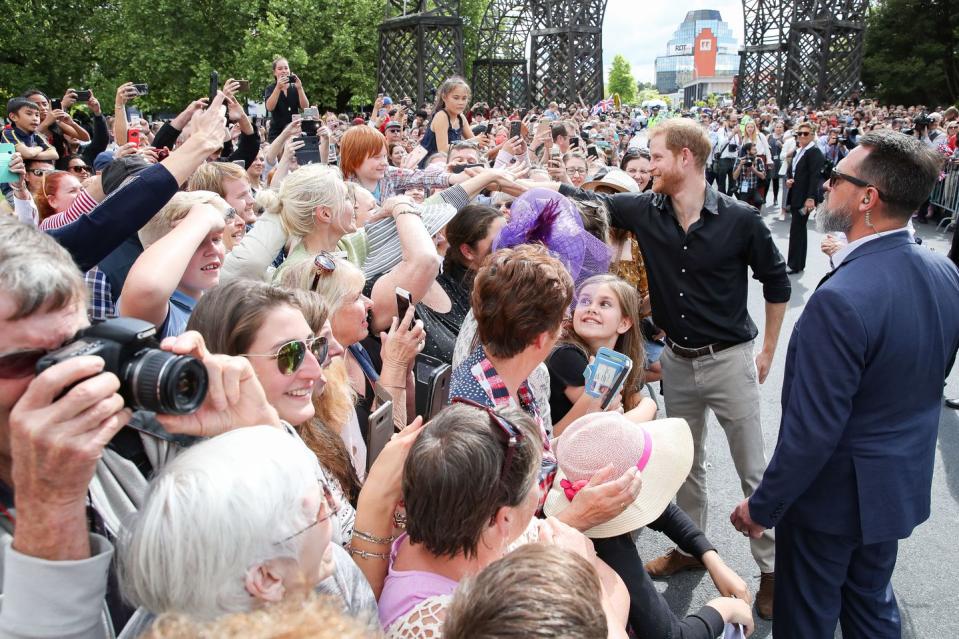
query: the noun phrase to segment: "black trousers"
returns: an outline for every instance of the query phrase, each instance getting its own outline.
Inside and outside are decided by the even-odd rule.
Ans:
[[[902,622],[890,580],[896,563],[898,544],[896,540],[865,545],[855,538],[828,534],[804,528],[788,522],[776,526],[776,575],[773,632],[776,639],[833,639],[837,623],[841,625],[844,639],[900,639]]]
[[[787,263],[787,267],[792,270],[797,271],[803,271],[806,264],[808,239],[807,234],[807,224],[809,215],[804,208],[791,207],[791,216]]]
[[[724,194],[731,195],[735,188],[735,179],[731,176],[735,165],[735,160],[729,158],[724,158],[714,162],[713,169],[716,178],[717,190]]]

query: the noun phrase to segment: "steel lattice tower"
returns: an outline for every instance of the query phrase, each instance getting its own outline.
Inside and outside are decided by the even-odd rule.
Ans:
[[[379,91],[396,97],[409,96],[418,104],[431,101],[436,89],[449,76],[463,74],[463,22],[459,15],[459,0],[390,0],[387,9],[387,16],[380,26],[377,84]]]
[[[740,54],[739,88],[737,96],[737,104],[745,107],[757,104],[759,100],[774,97],[782,101],[782,82],[787,51],[787,41],[791,11],[791,4],[784,0],[743,0],[745,42]]]
[[[860,89],[860,76],[862,67],[865,21],[868,0],[799,0],[795,5],[788,41],[788,54],[783,83],[783,93],[786,104],[818,104],[841,101]]]

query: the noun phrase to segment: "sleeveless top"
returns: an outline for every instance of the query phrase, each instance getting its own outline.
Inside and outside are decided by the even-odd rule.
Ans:
[[[421,161],[419,165],[419,169],[424,169],[430,156],[438,151],[437,144],[434,131],[432,129],[432,123],[435,113],[431,118],[426,128],[426,131],[419,144],[426,149],[427,153]],[[444,108],[443,110],[447,115],[449,122],[447,133],[449,145],[459,140],[463,139],[463,127],[467,126],[468,124],[463,114],[459,115],[460,128],[455,130],[452,126],[452,120]]]

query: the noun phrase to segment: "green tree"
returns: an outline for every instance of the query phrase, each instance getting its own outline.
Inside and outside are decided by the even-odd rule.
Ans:
[[[932,106],[956,102],[959,98],[959,20],[955,0],[877,0],[870,6],[865,34],[864,61],[862,78],[867,91],[885,102],[908,104],[922,103]]]
[[[617,54],[614,58],[610,70],[607,85],[607,95],[618,93],[623,104],[632,104],[636,97],[637,84],[631,72],[631,68],[629,63],[622,54]]]

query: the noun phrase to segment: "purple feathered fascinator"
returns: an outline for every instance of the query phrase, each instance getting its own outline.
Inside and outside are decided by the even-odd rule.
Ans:
[[[611,248],[585,230],[578,210],[570,200],[557,192],[545,189],[531,189],[516,199],[510,207],[510,221],[501,231],[494,243],[493,250],[512,247],[522,244],[543,243],[552,255],[563,262],[576,284],[591,276],[608,272],[611,259]]]

